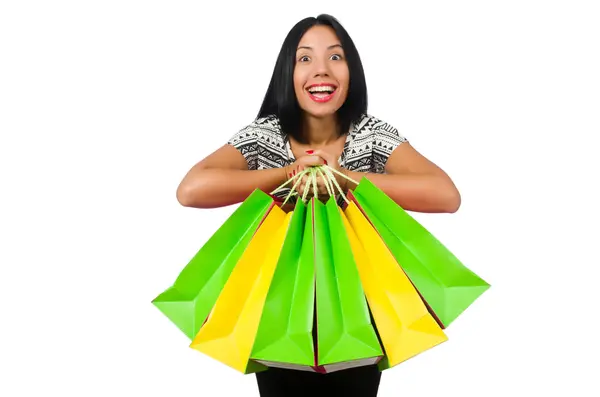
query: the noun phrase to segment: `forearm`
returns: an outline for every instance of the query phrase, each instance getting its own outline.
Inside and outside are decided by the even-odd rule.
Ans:
[[[259,189],[268,194],[287,180],[285,172],[282,168],[278,168],[262,170],[243,170],[212,168],[199,170],[186,176],[177,190],[177,198],[181,205],[188,207],[203,208],[211,208],[227,206],[244,201],[255,189]]]
[[[460,206],[461,199],[458,191],[450,179],[444,175],[408,174],[381,174],[347,171],[346,173],[349,177],[358,182],[364,177],[368,179],[405,210],[414,212],[435,213],[452,213],[457,211]],[[347,188],[354,189],[356,186],[353,182],[348,181]]]

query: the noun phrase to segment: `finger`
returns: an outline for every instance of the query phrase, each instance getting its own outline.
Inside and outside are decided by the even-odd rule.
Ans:
[[[326,181],[323,175],[318,175],[318,185],[319,193],[322,194],[328,194],[329,192],[327,188]]]
[[[319,191],[319,195],[325,195],[329,196],[329,193],[325,186],[319,186],[318,193]]]
[[[297,190],[300,195],[303,195],[306,188],[307,182],[307,176],[305,175],[300,178],[300,182]]]
[[[314,156],[308,156],[303,158],[304,169],[309,167],[316,166],[320,166],[325,164],[325,162],[322,158]]]
[[[307,175],[303,178],[305,178],[305,183],[307,187],[308,185],[308,193],[312,198],[315,189],[314,182],[312,179],[312,177],[308,175]]]
[[[324,183],[322,178],[319,174],[316,178],[317,186],[317,188],[319,195],[323,194],[323,193],[325,189]]]
[[[298,167],[292,171],[293,176],[297,179],[298,179],[298,174],[301,173],[302,170],[300,168],[302,167]]]
[[[306,175],[305,175],[301,177],[300,178],[301,183],[300,181],[300,183],[303,187],[303,189],[306,185],[308,180]]]
[[[314,180],[312,176],[307,176],[307,185],[309,185],[309,194],[311,197],[318,196],[318,185],[317,181]]]
[[[302,157],[302,164],[305,166],[312,166],[321,165],[325,164],[325,159],[317,155],[311,154],[308,153],[311,151],[307,151],[308,155]]]
[[[320,158],[322,162],[322,164],[328,165],[333,160],[332,156],[328,153],[320,149],[316,149],[318,150],[310,150],[306,153],[312,156],[316,156]]]
[[[303,187],[304,183],[303,179],[301,178],[297,179],[296,179],[294,183],[295,184],[295,188],[296,192],[302,192]]]
[[[328,191],[326,187],[323,183],[320,183],[318,186],[319,195],[320,194],[328,194]]]

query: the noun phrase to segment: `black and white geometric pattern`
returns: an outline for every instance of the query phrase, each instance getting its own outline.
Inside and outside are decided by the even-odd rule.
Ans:
[[[359,121],[351,125],[339,163],[343,167],[351,171],[376,173],[380,174],[384,173],[387,160],[396,147],[408,140],[400,135],[395,127],[369,114],[364,114]],[[245,158],[250,170],[280,168],[286,165],[292,164],[295,160],[289,141],[282,133],[278,119],[274,116],[257,119],[233,135],[227,142],[239,150]],[[289,193],[288,187],[274,195],[283,198]]]

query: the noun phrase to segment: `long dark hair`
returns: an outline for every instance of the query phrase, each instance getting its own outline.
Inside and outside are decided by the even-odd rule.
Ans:
[[[299,141],[305,143],[302,133],[302,112],[296,97],[293,80],[297,47],[302,37],[309,28],[319,25],[324,25],[332,27],[339,39],[344,50],[350,76],[349,89],[346,101],[338,111],[338,120],[341,134],[347,133],[352,122],[357,121],[361,115],[367,112],[368,103],[366,81],[362,64],[359,54],[350,36],[337,19],[330,15],[322,14],[316,17],[309,17],[300,21],[290,30],[283,43],[276,62],[270,83],[257,117],[261,118],[275,115],[279,120],[285,138],[287,133]]]

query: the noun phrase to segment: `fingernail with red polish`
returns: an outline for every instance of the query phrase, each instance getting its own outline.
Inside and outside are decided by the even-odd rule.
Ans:
[[[324,159],[324,164],[327,165],[328,164],[326,159],[325,161]]]
[[[307,150],[306,153],[309,154],[313,154],[314,152],[314,150]]]

